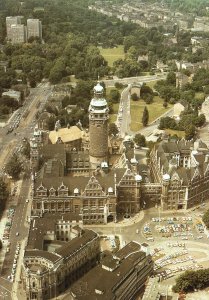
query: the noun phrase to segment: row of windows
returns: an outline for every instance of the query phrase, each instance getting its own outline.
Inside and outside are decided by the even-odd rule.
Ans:
[[[84,215],[83,218],[85,220],[89,220],[92,219],[90,220],[95,219],[103,219],[104,217],[104,215]]]

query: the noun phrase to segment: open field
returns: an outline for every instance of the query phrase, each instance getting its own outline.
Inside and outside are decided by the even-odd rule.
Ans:
[[[173,106],[169,104],[167,108],[164,108],[163,105],[163,99],[158,96],[155,96],[154,99],[153,103],[149,104],[146,104],[144,100],[140,99],[139,101],[135,101],[131,100],[131,122],[130,129],[135,132],[139,130],[143,127],[141,122],[144,109],[144,108],[146,105],[149,113],[149,123],[153,121],[163,114]]]
[[[105,48],[99,47],[100,52],[102,56],[103,56],[108,63],[108,64],[111,68],[113,66],[113,62],[119,59],[124,59],[125,56],[124,49],[123,45],[119,45],[118,47],[110,48]]]
[[[185,136],[185,132],[183,131],[173,130],[169,129],[165,129],[165,131],[166,133],[172,135],[170,136],[176,135],[180,138],[186,137]]]

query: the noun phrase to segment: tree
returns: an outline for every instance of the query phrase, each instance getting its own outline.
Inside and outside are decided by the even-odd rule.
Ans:
[[[146,145],[146,140],[144,135],[140,134],[136,134],[134,140],[134,141],[137,145],[141,147],[145,147]]]
[[[198,127],[200,127],[204,125],[206,121],[205,115],[204,114],[200,114],[196,119],[195,121],[195,125]]]
[[[112,103],[118,103],[120,100],[120,92],[116,89],[111,89],[109,94],[109,98]]]
[[[118,128],[115,123],[110,123],[109,126],[109,135],[111,135],[111,134],[115,136],[117,135],[119,131],[118,132]]]
[[[158,128],[161,129],[173,129],[173,130],[177,129],[177,125],[175,120],[173,118],[169,117],[165,117],[160,119],[160,123]]]
[[[176,86],[176,74],[173,72],[169,72],[167,76],[167,80],[166,78],[167,83],[171,85]]]
[[[22,170],[22,166],[19,160],[17,155],[13,155],[9,161],[6,166],[6,172],[11,176],[12,176],[13,179],[18,179],[20,174]]]
[[[149,119],[149,113],[147,107],[145,106],[143,113],[142,119],[142,123],[144,127],[146,127],[148,123]]]
[[[136,93],[132,93],[134,94],[131,94],[131,98],[134,102],[135,101],[139,100],[139,98],[137,94]]]
[[[167,108],[168,104],[167,102],[164,102],[163,105],[164,108]]]
[[[30,144],[28,140],[25,140],[24,143],[22,151],[22,154],[26,156],[26,158],[30,159]]]
[[[3,211],[5,207],[6,201],[9,195],[8,189],[6,184],[0,176],[0,212],[2,212]]]
[[[173,287],[173,291],[177,293],[182,292],[191,292],[195,290],[196,289],[202,289],[208,287],[209,283],[209,270],[208,268],[206,269],[194,271],[187,271],[179,276],[176,280],[176,284]]]
[[[55,127],[55,123],[57,120],[57,118],[53,115],[51,115],[48,119],[46,123],[47,123],[47,128],[49,131],[53,131]]]
[[[188,126],[185,130],[185,138],[186,140],[190,140],[195,136],[196,132],[195,126],[191,124],[191,125]]]
[[[146,103],[147,104],[151,104],[152,103],[154,98],[153,94],[144,94],[144,100]]]
[[[202,219],[208,229],[209,227],[209,210],[207,210],[204,214]]]

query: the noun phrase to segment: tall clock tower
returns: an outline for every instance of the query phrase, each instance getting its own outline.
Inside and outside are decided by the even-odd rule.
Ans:
[[[94,96],[90,103],[89,110],[89,128],[90,146],[89,150],[90,160],[91,167],[94,169],[101,165],[102,162],[108,162],[108,126],[109,110],[106,99],[103,97],[104,89],[99,82],[94,88]]]

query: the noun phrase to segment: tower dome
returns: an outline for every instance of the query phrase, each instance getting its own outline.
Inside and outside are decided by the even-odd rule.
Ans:
[[[103,95],[104,89],[102,85],[98,82],[96,86],[95,86],[93,90],[94,90],[94,92],[95,96],[99,95],[97,96]]]
[[[170,175],[166,173],[166,174],[163,175],[163,180],[165,181],[169,181],[170,179]]]

